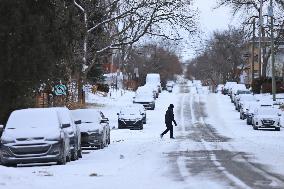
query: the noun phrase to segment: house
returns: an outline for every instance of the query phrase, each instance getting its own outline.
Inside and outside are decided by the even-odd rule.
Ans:
[[[261,61],[262,63],[260,66],[258,61],[259,45],[258,38],[256,38],[254,44],[254,52],[252,52],[253,40],[249,41],[246,47],[248,54],[248,58],[247,56],[246,62],[248,69],[248,73],[247,71],[248,77],[248,83],[252,84],[252,72],[254,72],[254,78],[259,78],[259,72],[260,72],[263,65],[263,57],[261,57]],[[278,42],[279,47],[275,54],[275,64],[276,76],[280,76],[283,77],[284,75],[284,66],[283,68],[284,60],[284,41],[280,41],[282,42]],[[266,52],[269,52],[271,43],[270,38],[265,38],[263,39],[262,44],[266,48]],[[268,61],[268,63],[266,71],[266,75],[269,77],[273,76],[272,75],[271,56]],[[254,59],[254,68],[253,65],[253,57]]]

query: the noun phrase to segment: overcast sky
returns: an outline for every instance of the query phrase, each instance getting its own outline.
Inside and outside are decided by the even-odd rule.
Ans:
[[[231,13],[229,8],[224,7],[216,9],[213,8],[216,7],[216,0],[194,0],[194,6],[198,8],[200,12],[200,23],[201,29],[204,33],[202,37],[203,39],[207,39],[212,35],[213,31],[219,30],[220,31],[227,29],[229,25],[236,21],[232,19]],[[194,57],[194,50],[185,50],[189,48],[185,48],[183,55],[183,60]]]

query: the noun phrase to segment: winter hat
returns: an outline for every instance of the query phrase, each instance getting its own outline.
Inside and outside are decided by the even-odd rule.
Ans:
[[[170,108],[174,108],[174,105],[172,104],[169,105]]]

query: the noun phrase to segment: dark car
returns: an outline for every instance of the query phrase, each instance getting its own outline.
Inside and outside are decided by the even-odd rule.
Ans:
[[[107,147],[110,143],[110,129],[108,117],[107,119],[102,112],[94,109],[78,109],[76,110],[71,110],[72,114],[76,119],[80,119],[81,121],[80,127],[81,135],[81,143],[82,147],[96,147],[100,149]]]
[[[68,130],[71,126],[70,124],[62,122],[56,110],[48,108],[34,108],[30,109],[16,110],[10,116],[1,138],[1,161],[3,165],[10,166],[16,166],[17,164],[30,163],[37,163],[56,162],[59,164],[64,164],[71,159],[70,148],[70,139],[68,134]]]
[[[154,110],[155,108],[155,100],[151,93],[140,93],[136,95],[133,100],[133,103],[141,104],[146,108],[144,109]]]
[[[143,115],[139,108],[135,107],[126,106],[121,109],[119,113],[117,113],[118,117],[118,128],[121,129],[138,129],[142,130],[143,128]]]

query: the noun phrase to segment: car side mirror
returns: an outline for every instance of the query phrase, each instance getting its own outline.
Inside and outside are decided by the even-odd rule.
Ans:
[[[77,120],[73,122],[76,124],[81,124],[83,122],[81,120]]]
[[[67,128],[71,126],[69,123],[67,124],[62,124],[61,127],[63,128]]]
[[[100,123],[108,123],[109,121],[109,119],[108,118],[104,118],[102,119],[101,119]]]

